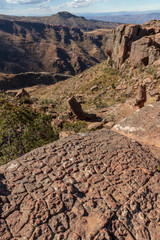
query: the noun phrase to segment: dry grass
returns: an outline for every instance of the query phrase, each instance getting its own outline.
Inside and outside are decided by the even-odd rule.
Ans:
[[[153,72],[149,73],[145,70],[141,73],[138,74],[138,70],[136,68],[130,75],[130,70],[128,67],[122,74],[118,71],[107,66],[107,62],[105,61],[102,63],[94,66],[80,74],[70,78],[62,82],[57,82],[56,84],[48,86],[42,85],[26,88],[26,89],[32,97],[38,99],[36,104],[42,107],[43,106],[42,102],[49,106],[52,102],[55,107],[51,110],[57,114],[62,117],[65,115],[68,108],[67,99],[72,96],[76,96],[77,100],[81,102],[83,109],[88,112],[96,113],[107,119],[109,121],[111,115],[115,115],[114,120],[117,121],[122,118],[131,114],[135,111],[134,104],[134,100],[139,82],[142,82],[144,78],[151,77],[151,85],[155,80],[153,77]],[[160,82],[158,78],[153,87],[160,89]],[[148,95],[147,104],[153,102],[155,98]],[[131,90],[131,97],[126,96],[128,86]],[[93,90],[91,88],[97,86]]]

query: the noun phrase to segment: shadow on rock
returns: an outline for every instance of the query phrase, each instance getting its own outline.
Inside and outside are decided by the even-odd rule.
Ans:
[[[7,188],[7,186],[2,182],[6,179],[5,178],[3,174],[0,174],[0,217],[2,212],[2,207],[5,202],[3,201],[5,201],[5,197],[9,195],[10,193],[10,192]]]

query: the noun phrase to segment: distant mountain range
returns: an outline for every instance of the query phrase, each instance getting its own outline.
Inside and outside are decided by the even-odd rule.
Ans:
[[[107,29],[111,28],[115,28],[120,24],[124,23],[129,24],[142,24],[151,20],[159,20],[160,18],[160,10],[156,11],[152,11],[132,12],[125,11],[121,12],[114,12],[98,13],[94,13],[78,14],[78,16],[75,15],[65,11],[61,12],[58,12],[58,13],[51,16],[33,17],[27,16],[29,17],[23,16],[14,16],[4,15],[0,14],[0,19],[8,20],[13,21],[24,21],[35,22],[54,25],[70,27],[74,27],[82,29],[86,31],[91,31],[97,29],[103,28]]]
[[[82,29],[86,31],[91,31],[97,29],[104,29],[102,28],[109,29],[115,28],[120,24],[113,22],[115,23],[97,20],[88,20],[83,17],[79,17],[68,12],[60,12],[51,16],[39,17],[21,17],[5,15],[0,15],[0,19],[14,21],[24,21],[40,23],[53,25],[60,26],[70,27],[74,27]]]
[[[160,18],[160,10],[156,12],[127,12],[109,13],[91,14],[87,14],[84,16],[88,19],[93,19],[103,21],[114,22],[118,23],[123,23],[132,24],[130,23],[137,24],[142,24],[151,20],[159,20]]]

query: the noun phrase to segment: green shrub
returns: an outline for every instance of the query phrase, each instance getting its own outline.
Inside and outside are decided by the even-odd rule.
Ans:
[[[33,104],[33,98],[32,100],[29,96],[25,96],[21,98],[18,100],[19,103],[24,104]]]
[[[149,64],[147,71],[146,70],[147,73],[152,75],[154,79],[156,79],[157,71],[158,70],[154,67],[150,65]]]
[[[31,150],[58,139],[58,135],[56,131],[51,127],[51,117],[46,115],[42,113],[38,113],[34,111],[30,108],[25,107],[25,105],[18,106],[11,104],[7,99],[1,104],[0,113],[0,165],[18,157],[22,155]]]
[[[87,130],[87,126],[86,122],[78,120],[77,121],[73,123],[69,122],[67,122],[63,123],[62,128],[63,130],[68,131],[74,131],[78,133],[79,132],[86,132]]]
[[[114,82],[112,82],[111,85],[112,89],[115,89],[116,87]]]

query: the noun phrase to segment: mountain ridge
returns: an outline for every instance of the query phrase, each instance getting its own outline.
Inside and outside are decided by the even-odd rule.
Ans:
[[[75,74],[82,71],[92,65],[106,59],[105,51],[101,48],[103,39],[101,32],[99,33],[92,34],[85,32],[78,28],[52,25],[35,22],[0,20],[0,28],[1,36],[0,49],[1,53],[0,60],[1,64],[0,71],[6,73],[34,72],[44,72],[42,71],[57,73]]]
[[[113,23],[104,21],[96,20],[88,20],[83,17],[80,17],[65,11],[63,12],[59,12],[50,16],[40,17],[24,17],[4,15],[0,15],[0,19],[8,20],[13,21],[25,21],[41,23],[47,24],[64,26],[69,27],[74,27],[82,29],[86,31],[89,31],[102,28],[106,29],[110,29],[115,28],[119,25],[121,24],[117,23]]]
[[[128,24],[142,24],[151,20],[159,20],[160,18],[160,11],[156,12],[148,13],[132,13],[132,14],[128,12],[129,13],[118,14],[118,13],[114,15],[114,13],[110,15],[104,13],[104,16],[103,14],[99,15],[94,15],[94,14],[86,16],[87,19],[93,19],[97,20],[104,21],[118,22]]]

